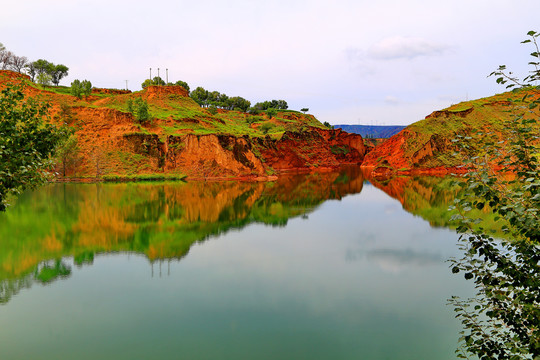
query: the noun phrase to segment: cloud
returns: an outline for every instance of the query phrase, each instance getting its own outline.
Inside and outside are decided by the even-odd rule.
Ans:
[[[382,60],[405,59],[411,59],[424,56],[440,55],[450,48],[444,44],[440,44],[421,38],[396,36],[394,37],[386,38],[371,46],[367,52],[368,56],[374,59]]]
[[[402,250],[394,249],[374,249],[366,253],[367,258],[378,265],[382,269],[393,273],[397,273],[411,267],[426,267],[441,264],[443,260],[439,254],[423,252],[419,252],[409,249]]]
[[[394,96],[390,95],[389,95],[385,97],[384,102],[389,105],[396,105],[400,103],[401,103],[400,99]]]

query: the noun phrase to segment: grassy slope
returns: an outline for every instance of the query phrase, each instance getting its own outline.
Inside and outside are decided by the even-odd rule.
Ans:
[[[202,108],[188,96],[185,90],[179,86],[163,87],[151,87],[141,91],[130,93],[107,89],[96,89],[86,98],[78,99],[70,94],[70,88],[65,86],[41,86],[31,82],[27,76],[8,71],[0,71],[0,90],[7,83],[24,83],[27,96],[51,103],[51,119],[58,124],[67,124],[75,129],[78,147],[77,156],[79,164],[74,166],[75,171],[65,173],[69,177],[94,177],[98,172],[102,175],[111,175],[132,176],[155,174],[157,167],[157,154],[148,154],[136,153],[121,143],[122,136],[155,135],[161,143],[165,143],[168,136],[221,134],[238,136],[261,137],[269,136],[279,140],[285,131],[301,131],[309,127],[325,128],[315,117],[290,110],[279,111],[271,120],[264,114],[254,115],[236,111],[219,110],[214,115],[207,108]],[[128,110],[128,101],[142,98],[148,102],[151,121],[140,124]]]
[[[508,137],[503,127],[503,123],[516,115],[515,106],[512,112],[508,100],[519,101],[525,94],[524,90],[500,94],[476,100],[459,103],[443,110],[434,112],[425,119],[412,124],[379,146],[367,156],[364,165],[372,167],[387,166],[394,170],[419,169],[425,169],[441,167],[453,167],[461,164],[461,159],[455,155],[456,145],[452,142],[458,134],[465,135],[470,135],[478,130],[488,134],[486,138],[475,138],[474,142],[480,150],[484,142],[490,140],[501,140]],[[420,156],[419,153],[427,153],[432,149],[433,155]],[[524,109],[517,110],[523,113]]]
[[[269,135],[278,138],[285,130],[299,130],[306,126],[325,128],[315,117],[291,110],[279,111],[275,117],[270,119],[263,114],[255,115],[234,111],[219,110],[217,114],[213,115],[206,109],[202,108],[190,98],[179,93],[171,93],[154,96],[148,96],[145,90],[124,94],[93,93],[89,98],[78,99],[70,95],[70,87],[60,86],[40,86],[17,74],[9,71],[0,71],[0,85],[7,82],[22,82],[29,88],[27,92],[33,96],[40,96],[51,103],[55,107],[62,105],[71,107],[108,108],[128,113],[127,100],[141,97],[148,101],[150,113],[154,126],[141,126],[141,133],[156,133],[162,136],[166,135],[195,134],[230,134],[239,136],[246,135],[258,137]],[[261,125],[266,123],[270,124],[268,132],[261,129]]]

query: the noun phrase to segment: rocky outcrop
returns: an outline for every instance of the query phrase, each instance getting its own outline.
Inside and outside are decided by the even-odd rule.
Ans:
[[[230,135],[199,135],[169,136],[162,140],[156,135],[137,133],[123,135],[127,150],[153,159],[156,167],[151,171],[172,172],[180,172],[194,178],[264,177],[274,171],[308,171],[324,168],[334,168],[344,164],[361,164],[365,149],[359,135],[351,136],[341,131],[313,129],[305,132],[286,132],[281,139],[238,137]]]
[[[326,168],[339,166],[341,164],[360,164],[365,156],[366,150],[361,135],[346,133],[339,129],[333,130],[327,130],[315,128],[311,128],[303,132],[285,132],[280,140],[274,141],[267,139],[258,139],[261,149],[261,153],[266,163],[274,169],[281,171],[312,170],[318,168]]]
[[[471,107],[464,110],[455,111],[443,110],[439,111],[435,111],[425,117],[426,119],[435,118],[448,118],[451,116],[457,116],[463,118],[470,114],[474,109],[475,108]]]

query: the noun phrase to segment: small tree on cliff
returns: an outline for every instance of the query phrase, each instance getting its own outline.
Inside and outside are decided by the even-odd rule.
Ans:
[[[190,90],[190,88],[187,82],[180,80],[176,82],[175,85],[180,86],[182,86],[185,90],[189,92]]]
[[[269,119],[271,119],[277,115],[277,110],[273,108],[270,108],[265,111],[267,112],[265,112]]]
[[[127,104],[127,110],[132,113],[136,120],[141,123],[144,123],[150,120],[149,106],[147,102],[141,98],[136,98],[135,101],[128,99]]]
[[[71,134],[65,141],[61,142],[56,151],[56,156],[57,162],[59,162],[61,166],[62,176],[66,177],[67,172],[72,171],[79,165],[80,161],[79,150],[77,138],[76,134]]]

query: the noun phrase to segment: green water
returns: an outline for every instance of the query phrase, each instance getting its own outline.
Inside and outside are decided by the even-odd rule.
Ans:
[[[454,231],[430,226],[429,222],[404,210],[401,202],[365,181],[357,168],[335,173],[285,177],[274,183],[205,182],[146,184],[55,184],[24,194],[0,219],[0,359],[431,359],[454,359],[459,326],[445,300],[453,295],[470,293],[469,285],[458,276],[452,275],[445,260],[458,254]],[[438,210],[441,197],[419,196]]]

